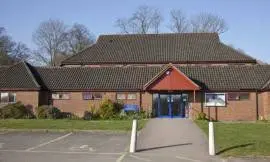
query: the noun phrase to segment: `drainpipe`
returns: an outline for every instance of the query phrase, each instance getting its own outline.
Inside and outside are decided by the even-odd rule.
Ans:
[[[142,93],[141,90],[139,96],[140,94],[140,112],[142,109]]]
[[[201,112],[203,112],[203,108],[204,96],[204,91],[201,91]]]
[[[258,98],[258,91],[256,91],[256,120],[259,120],[259,111]]]

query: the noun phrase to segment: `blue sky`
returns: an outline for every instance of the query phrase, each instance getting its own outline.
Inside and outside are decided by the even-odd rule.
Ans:
[[[2,0],[0,14],[0,26],[5,27],[8,33],[12,36],[15,41],[20,41],[26,43],[31,49],[36,48],[32,40],[32,32],[38,27],[39,23],[50,18],[63,20],[66,24],[71,25],[74,23],[80,23],[85,25],[89,28],[91,32],[97,36],[101,34],[118,33],[119,29],[115,25],[115,21],[117,18],[130,16],[139,5],[147,5],[159,8],[165,19],[162,30],[164,32],[169,32],[168,26],[169,22],[169,13],[171,9],[180,9],[189,16],[202,12],[208,12],[216,14],[223,17],[229,25],[229,31],[221,35],[221,40],[226,43],[242,49],[248,54],[265,62],[270,63],[270,0],[182,0],[98,0],[13,0]]]

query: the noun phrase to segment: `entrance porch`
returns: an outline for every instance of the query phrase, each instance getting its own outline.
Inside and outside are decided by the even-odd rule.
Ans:
[[[177,68],[171,64],[170,64],[154,77],[144,86],[144,90],[145,90],[153,94],[153,109],[152,107],[153,112],[156,117],[185,118],[189,117],[189,111],[188,94],[193,91],[194,95],[193,99],[195,103],[195,97],[196,91],[200,90],[200,87],[182,72]]]

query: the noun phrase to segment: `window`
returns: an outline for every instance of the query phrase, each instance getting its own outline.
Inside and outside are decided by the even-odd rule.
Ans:
[[[233,100],[231,101],[236,100],[249,100],[249,93],[247,92],[231,92],[229,93],[228,94],[228,100]]]
[[[117,93],[117,100],[122,100],[126,99],[126,94],[124,93]]]
[[[0,103],[11,103],[16,102],[16,93],[5,92],[1,92],[0,95],[0,100],[1,98]]]
[[[98,99],[102,99],[102,93],[98,92],[83,92],[82,94],[83,100],[91,100]]]
[[[52,93],[52,99],[59,100],[66,100],[70,99],[70,93],[58,92],[56,93]]]
[[[226,97],[225,93],[206,93],[205,96],[205,106],[218,106],[216,107],[222,106],[226,106],[226,99],[225,95]]]
[[[137,96],[136,93],[128,93],[127,95],[127,99],[130,100],[135,100]]]
[[[117,93],[117,100],[126,100],[124,99],[131,100],[135,100],[137,98],[137,94],[135,93]]]
[[[228,100],[239,100],[239,93],[235,92],[232,92],[228,93]]]

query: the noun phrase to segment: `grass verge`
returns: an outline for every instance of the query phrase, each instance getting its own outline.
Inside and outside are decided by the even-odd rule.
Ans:
[[[216,151],[218,155],[227,156],[270,156],[270,123],[259,122],[255,123],[230,123],[214,122],[215,135]],[[195,121],[198,126],[208,135],[208,121]]]
[[[70,131],[75,130],[102,130],[123,131],[127,131],[131,130],[132,125],[132,121],[130,120],[102,120],[96,121],[74,120],[69,120],[63,119],[51,120],[47,119],[43,120],[39,119],[8,119],[4,120],[0,120],[0,129],[35,129],[56,130],[66,130]],[[138,123],[138,128],[139,130],[143,128],[147,121],[148,120],[139,120]]]

